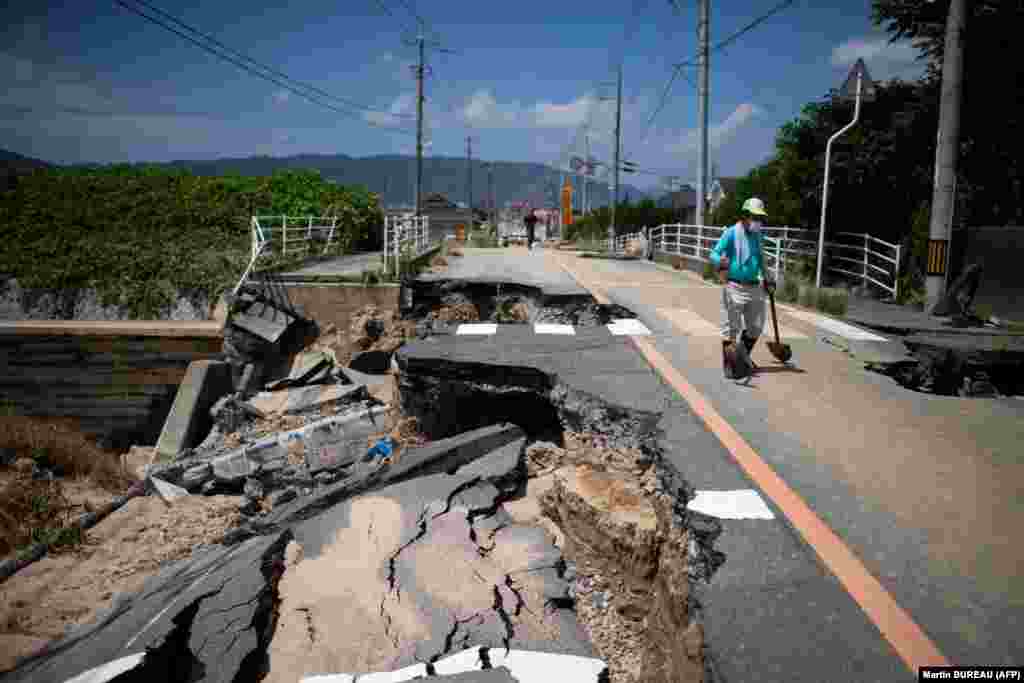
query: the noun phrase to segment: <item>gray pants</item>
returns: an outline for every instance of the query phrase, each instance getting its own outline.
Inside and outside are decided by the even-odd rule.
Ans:
[[[757,339],[761,334],[764,326],[766,309],[765,294],[763,288],[760,284],[750,285],[741,284],[729,281],[722,289],[722,316],[721,331],[723,340],[735,341],[741,332],[745,332],[746,336],[751,339]]]

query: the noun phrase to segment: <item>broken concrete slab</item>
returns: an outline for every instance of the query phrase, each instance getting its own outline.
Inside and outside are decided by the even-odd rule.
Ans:
[[[231,378],[228,364],[220,361],[193,361],[188,367],[179,388],[156,445],[157,459],[172,459],[185,449],[195,445],[200,435],[208,431],[211,421],[208,411],[215,401],[231,390]]]
[[[258,302],[253,304],[243,312],[237,313],[231,317],[230,324],[258,337],[271,344],[276,344],[291,325],[297,321],[295,317],[263,302]]]
[[[171,504],[177,499],[191,495],[186,489],[165,481],[158,477],[150,476],[148,480],[156,494],[166,503]]]
[[[460,467],[482,458],[511,443],[525,443],[523,431],[514,425],[493,425],[406,450],[400,459],[389,464],[356,462],[348,476],[344,480],[320,490],[312,495],[269,514],[264,522],[270,525],[281,525],[307,519],[350,497],[413,478],[441,472],[455,471]]]
[[[386,486],[342,502],[294,528],[306,559],[286,572],[281,585],[281,621],[270,651],[271,669],[266,681],[273,683],[297,672],[316,670],[319,662],[330,661],[343,671],[401,670],[419,663],[434,663],[450,653],[454,643],[498,648],[517,647],[592,656],[593,652],[570,611],[547,604],[545,596],[558,589],[546,583],[557,574],[534,571],[539,565],[556,566],[560,556],[541,529],[516,525],[500,507],[509,493],[474,474],[440,472]],[[344,584],[318,579],[323,572],[347,577]],[[505,459],[507,471],[491,470],[498,477],[511,475],[518,465]],[[318,634],[311,642],[309,631]]]
[[[387,409],[383,407],[373,407],[351,413],[333,416],[312,422],[300,428],[274,434],[214,458],[210,461],[214,477],[223,484],[236,484],[248,477],[264,472],[280,469],[287,464],[290,450],[303,456],[312,474],[335,464],[322,464],[319,459],[323,446],[341,445],[358,457],[365,453],[366,440],[370,435],[384,430]]]
[[[300,413],[313,408],[328,406],[365,398],[366,388],[359,385],[328,384],[324,385],[315,384],[310,386],[295,387],[273,391],[261,392],[248,400],[247,405],[267,415],[283,415]]]
[[[308,383],[312,377],[333,366],[333,358],[325,352],[319,351],[307,351],[296,354],[286,376],[266,384],[266,388],[272,391],[283,388]]]
[[[233,547],[214,546],[167,567],[146,581],[139,593],[120,596],[111,608],[99,614],[94,622],[74,630],[43,652],[23,662],[5,680],[20,683],[62,683],[88,671],[129,656],[146,653],[142,663],[131,670],[133,676],[150,681],[224,681],[257,679],[269,638],[274,599],[283,561],[284,549],[292,534],[287,530],[248,540]]]
[[[366,351],[355,356],[349,363],[349,367],[359,372],[374,375],[380,375],[389,372],[391,365],[391,361],[392,353],[383,351]]]

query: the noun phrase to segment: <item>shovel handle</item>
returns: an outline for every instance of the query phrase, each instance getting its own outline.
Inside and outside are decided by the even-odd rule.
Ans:
[[[777,321],[777,317],[775,305],[774,294],[769,288],[768,292],[770,303],[776,344],[781,344]]]

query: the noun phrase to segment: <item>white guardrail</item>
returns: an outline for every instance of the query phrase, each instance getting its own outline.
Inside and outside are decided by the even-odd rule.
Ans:
[[[430,237],[429,224],[429,217],[425,216],[417,217],[413,215],[404,216],[386,216],[384,230],[384,262],[385,272],[392,266],[397,269],[400,257],[405,253],[411,258],[417,258],[436,246]]]
[[[252,216],[250,221],[251,233],[251,256],[246,270],[233,291],[236,295],[250,275],[261,257],[265,255],[278,254],[284,255],[293,254],[309,255],[312,250],[322,248],[321,255],[326,255],[332,247],[344,250],[345,245],[339,236],[336,217],[291,217],[283,216]]]
[[[901,245],[889,243],[865,233],[843,233],[835,235],[840,240],[825,242],[826,270],[858,279],[865,285],[871,283],[896,297],[898,293],[898,279]],[[725,227],[678,224],[663,224],[643,231],[615,237],[615,252],[624,251],[627,240],[640,239],[645,231],[655,251],[675,255],[707,263],[709,253],[724,231]],[[766,239],[765,264],[773,273],[778,283],[790,258],[796,256],[817,256],[817,231],[786,227],[763,227],[763,232]]]

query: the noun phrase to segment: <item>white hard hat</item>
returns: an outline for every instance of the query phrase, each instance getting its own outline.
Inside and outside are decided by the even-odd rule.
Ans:
[[[742,207],[743,211],[756,215],[763,216],[767,216],[767,214],[763,201],[758,198],[754,198],[752,197],[745,201]]]

